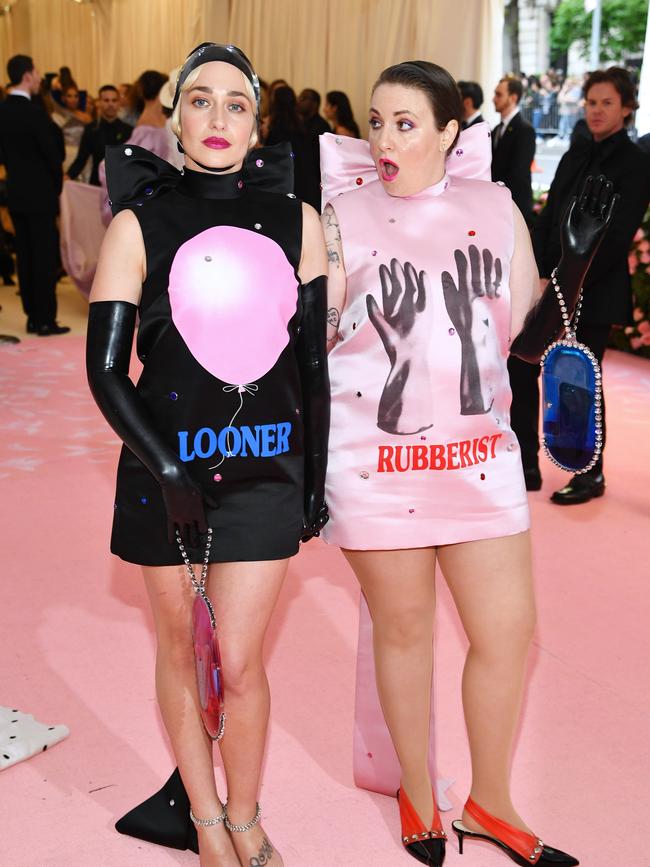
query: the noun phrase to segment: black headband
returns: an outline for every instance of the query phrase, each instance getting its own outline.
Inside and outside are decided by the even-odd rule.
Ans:
[[[182,86],[191,72],[203,64],[214,61],[219,61],[231,64],[240,70],[252,85],[256,101],[257,112],[259,115],[260,91],[259,80],[250,62],[244,53],[234,45],[227,45],[206,42],[200,45],[192,51],[181,68],[177,81],[172,107],[175,108],[178,102]]]

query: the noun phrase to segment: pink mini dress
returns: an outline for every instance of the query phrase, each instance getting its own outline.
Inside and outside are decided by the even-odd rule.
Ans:
[[[332,135],[321,136],[323,199],[334,207],[341,231],[348,292],[340,320],[339,341],[329,355],[332,402],[330,446],[326,493],[331,518],[323,533],[326,541],[348,549],[369,550],[426,547],[511,535],[529,529],[529,512],[518,443],[510,425],[511,394],[507,368],[511,320],[509,275],[514,243],[512,200],[507,188],[479,178],[489,177],[490,143],[487,123],[465,130],[448,161],[446,175],[439,183],[411,197],[389,197],[378,178],[366,142]]]

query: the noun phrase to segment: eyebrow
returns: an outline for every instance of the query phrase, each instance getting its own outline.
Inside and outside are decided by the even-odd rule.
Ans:
[[[396,116],[404,114],[408,114],[414,117],[418,117],[417,113],[407,109],[398,110],[393,112],[393,116]],[[378,109],[371,106],[370,108],[370,112],[373,112],[379,115],[381,115]]]
[[[195,86],[191,88],[190,92],[194,91],[198,91],[203,93],[212,94],[214,91],[214,89],[206,86]],[[242,97],[248,99],[250,99],[246,93],[238,91],[228,91],[226,96],[233,97]]]

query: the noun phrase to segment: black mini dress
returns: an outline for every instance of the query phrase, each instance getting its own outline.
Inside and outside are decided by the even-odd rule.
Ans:
[[[187,170],[181,175],[139,147],[124,145],[107,156],[107,175],[114,211],[129,207],[138,219],[144,241],[147,273],[140,302],[137,353],[144,367],[135,388],[151,415],[152,423],[174,450],[205,496],[207,521],[213,532],[210,562],[256,561],[287,558],[297,552],[302,531],[304,463],[301,386],[295,346],[300,320],[300,285],[297,273],[301,253],[302,203],[281,189],[291,188],[290,164],[286,181],[278,162],[265,168],[265,155],[251,160],[242,174],[215,175]],[[166,513],[159,484],[138,458],[124,445],[118,466],[111,551],[128,562],[154,566],[182,564],[179,548],[168,541]],[[202,548],[187,548],[191,561],[200,562],[205,554]],[[134,193],[116,202],[115,189],[134,186]]]

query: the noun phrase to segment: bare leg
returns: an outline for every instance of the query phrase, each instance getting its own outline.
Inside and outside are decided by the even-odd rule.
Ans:
[[[373,619],[373,638],[377,684],[383,712],[400,762],[402,775],[401,784],[426,827],[430,827],[434,812],[431,780],[428,767],[431,686],[433,655],[432,644],[435,607],[435,574],[436,552],[431,548],[395,551],[343,551],[362,586]]]
[[[263,643],[268,624],[285,576],[288,560],[216,564],[211,568],[209,594],[215,606],[219,630],[225,690],[225,703],[227,718],[224,738],[219,744],[228,782],[228,817],[234,825],[246,825],[255,815],[270,709],[269,688],[263,662]],[[283,863],[280,855],[271,845],[259,824],[246,833],[232,833],[232,840],[242,865],[271,864],[278,867]]]
[[[182,567],[143,567],[144,577],[152,608],[157,638],[156,673],[156,688],[161,713],[194,814],[202,818],[216,817],[222,814],[222,805],[217,793],[213,768],[212,743],[205,732],[200,716],[193,649],[191,639],[191,612],[194,594]],[[239,867],[239,862],[225,827],[221,824],[204,830],[198,828],[201,867]]]
[[[520,713],[528,651],[535,627],[536,615],[532,577],[529,533],[512,536],[446,546],[438,548],[438,559],[453,596],[470,643],[463,676],[463,701],[472,761],[472,799],[485,810],[519,828],[530,831],[512,806],[509,779],[513,741]],[[470,829],[478,830],[479,826],[464,812],[463,821]]]

